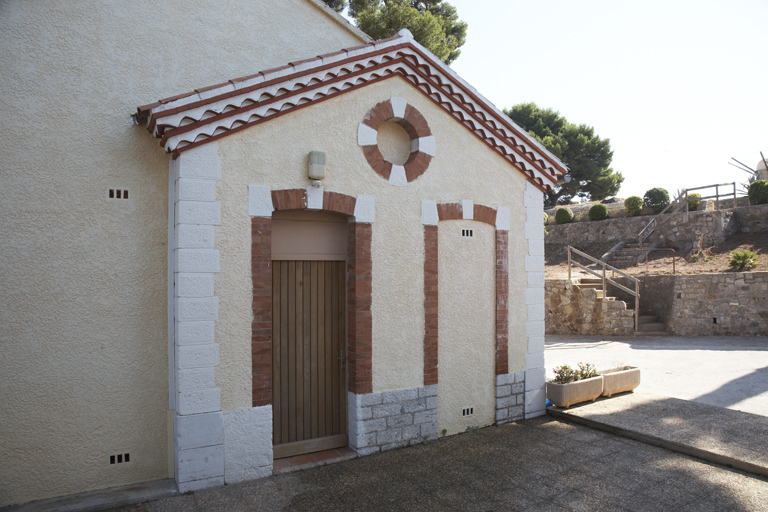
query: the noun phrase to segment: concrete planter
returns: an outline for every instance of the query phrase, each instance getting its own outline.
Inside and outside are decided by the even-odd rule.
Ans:
[[[604,379],[603,388],[601,396],[610,397],[614,394],[634,390],[640,383],[640,369],[636,367],[625,366],[600,372]]]
[[[565,384],[559,384],[552,382],[546,382],[546,390],[547,398],[555,405],[562,408],[569,408],[571,405],[587,401],[594,401],[602,393],[603,387],[603,375]]]

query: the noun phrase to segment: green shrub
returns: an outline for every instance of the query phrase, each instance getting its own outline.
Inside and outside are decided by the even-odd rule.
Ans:
[[[688,195],[688,207],[689,211],[697,211],[700,203],[701,196],[699,193],[692,193]]]
[[[564,384],[598,376],[599,375],[594,365],[590,363],[584,363],[578,362],[578,370],[574,370],[568,365],[564,365],[554,368],[555,378],[551,381],[558,384]]]
[[[571,209],[567,207],[563,207],[556,210],[555,219],[556,224],[562,224],[569,223],[573,221],[574,215]]]
[[[607,207],[603,204],[598,203],[592,206],[589,210],[588,214],[591,221],[598,221],[606,219],[608,216],[608,211]]]
[[[758,258],[757,254],[748,250],[741,251],[737,250],[732,252],[730,257],[729,266],[738,270],[748,270],[757,266]]]
[[[642,211],[643,203],[643,199],[638,196],[631,196],[624,200],[624,206],[628,216],[631,217],[640,215]]]
[[[757,180],[750,184],[748,191],[748,195],[749,199],[751,205],[768,204],[768,180]]]
[[[665,209],[669,205],[670,201],[669,195],[667,190],[662,188],[652,188],[645,193],[643,200],[643,205],[653,209],[655,213],[659,213]]]

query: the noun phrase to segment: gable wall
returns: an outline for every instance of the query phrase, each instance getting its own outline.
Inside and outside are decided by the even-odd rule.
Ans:
[[[0,337],[3,353],[3,419],[0,423],[0,449],[4,462],[0,468],[0,506],[78,492],[172,476],[168,461],[167,256],[168,157],[144,128],[134,125],[130,117],[138,105],[316,55],[361,44],[359,37],[307,0],[261,2],[230,0],[219,2],[80,1],[72,2],[4,0],[0,5],[0,112],[6,128],[0,140],[0,214],[4,220],[0,233]],[[107,200],[108,188],[129,189],[129,200]],[[130,464],[108,465],[110,454],[131,453]]]
[[[506,206],[511,209],[509,308],[509,372],[523,371],[528,348],[525,327],[528,316],[523,292],[529,284],[524,265],[529,246],[522,230],[527,219],[522,197],[527,187],[523,177],[473,135],[407,83],[395,77],[306,108],[218,141],[222,178],[218,181],[217,200],[221,202],[222,221],[216,230],[216,245],[220,252],[221,271],[216,276],[215,290],[220,302],[220,314],[215,337],[220,346],[220,364],[216,370],[216,386],[221,388],[222,410],[251,406],[250,328],[252,292],[249,277],[251,232],[248,211],[248,185],[266,186],[275,189],[307,188],[307,156],[310,150],[326,151],[327,169],[324,190],[352,195],[374,195],[376,207],[372,246],[373,276],[372,310],[373,324],[373,392],[423,386],[424,354],[424,227],[422,223],[422,198],[445,203],[467,199],[491,207]],[[358,125],[373,106],[394,96],[405,98],[425,116],[436,141],[436,155],[425,174],[403,188],[391,185],[370,168],[357,141]]]

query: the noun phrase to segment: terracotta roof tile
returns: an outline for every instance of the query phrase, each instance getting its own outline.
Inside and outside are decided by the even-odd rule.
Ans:
[[[399,77],[407,81],[464,126],[527,177],[529,181],[543,190],[550,189],[567,169],[561,162],[454,72],[406,34],[300,61],[165,99],[138,108],[138,117],[174,156],[189,149],[341,94],[376,81]]]

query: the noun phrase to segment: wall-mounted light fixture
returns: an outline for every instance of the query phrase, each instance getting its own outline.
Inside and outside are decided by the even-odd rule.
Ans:
[[[318,187],[322,186],[320,180],[325,179],[326,165],[326,156],[324,152],[318,151],[310,151],[309,156],[309,177],[313,182],[313,186]]]

